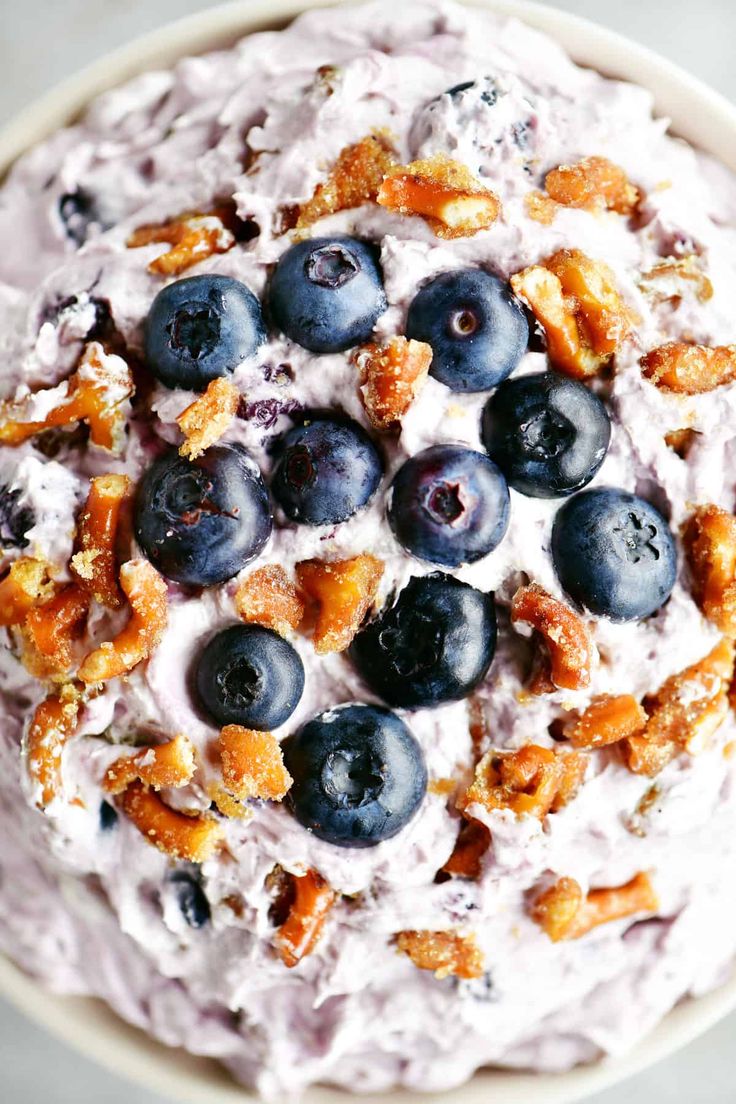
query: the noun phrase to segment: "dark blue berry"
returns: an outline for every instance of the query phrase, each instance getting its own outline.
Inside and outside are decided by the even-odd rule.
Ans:
[[[187,924],[194,929],[199,929],[207,925],[211,918],[211,910],[209,902],[197,877],[185,871],[178,871],[171,875],[171,881],[175,889],[178,905]]]
[[[259,301],[250,289],[235,279],[221,275],[206,274],[181,280],[168,285],[154,299],[146,323],[145,346],[146,361],[154,375],[167,387],[203,391],[209,382],[232,372],[238,365],[255,355],[266,336]]]
[[[494,598],[446,574],[436,573],[413,578],[399,595],[396,603],[356,636],[350,652],[353,662],[368,686],[390,705],[411,708],[430,706],[465,697],[484,679],[494,655],[496,642],[496,619]]]
[[[168,578],[187,585],[207,586],[223,582],[236,574],[262,550],[270,535],[272,523],[267,491],[256,464],[244,449],[235,445],[209,448],[199,459],[190,462],[172,450],[159,457],[144,474],[138,488],[135,509],[135,535],[147,557]]]
[[[552,552],[556,571],[563,587],[573,600],[593,613],[617,621],[631,621],[646,617],[658,610],[670,596],[676,579],[677,557],[674,537],[665,519],[651,504],[636,496],[615,488],[598,488],[578,494],[565,503],[557,513],[552,534]]]
[[[81,247],[86,241],[92,227],[96,226],[103,230],[107,228],[107,224],[100,213],[96,198],[89,192],[81,187],[76,190],[60,196],[58,207],[59,213],[66,235],[77,247]]]
[[[389,514],[390,524],[399,542],[419,559],[451,567],[474,562],[488,554],[502,541],[508,527],[510,506],[507,484],[499,469],[483,454],[457,445],[435,445],[408,460],[399,471],[393,483]]]
[[[99,823],[101,831],[106,832],[110,831],[117,825],[119,817],[115,808],[107,802],[103,801],[100,806],[99,813]]]
[[[272,315],[278,327],[297,344],[315,353],[331,353],[343,351],[368,340],[380,315],[385,311],[387,305],[377,251],[372,245],[352,237],[310,239],[291,247],[279,261],[272,278],[269,301]]]
[[[196,687],[202,707],[218,725],[236,724],[259,731],[267,731],[284,723],[294,711],[303,693],[305,676],[301,659],[291,644],[269,629],[256,625],[235,625],[218,633],[207,645],[198,660],[196,668]]]
[[[433,352],[430,374],[456,392],[477,392],[494,388],[515,369],[527,349],[529,329],[526,313],[506,282],[480,269],[464,269],[441,274],[422,288],[410,305],[406,328],[407,337],[429,343]]]
[[[544,498],[561,497],[579,490],[589,482],[601,467],[610,443],[611,425],[604,403],[582,383],[547,372],[524,376],[504,382],[490,398],[484,410],[482,430],[483,442],[490,456],[501,469],[514,489],[528,496]]]
[[[16,548],[21,549],[27,547],[28,543],[27,533],[35,524],[35,518],[32,510],[29,506],[20,504],[21,492],[20,488],[9,488],[5,486],[0,486],[0,548]]]
[[[368,705],[350,704],[322,713],[304,726],[286,745],[286,766],[294,780],[288,799],[299,822],[320,838],[340,847],[370,847],[394,836],[411,820],[424,798],[427,786],[427,772],[421,748],[405,723],[389,710]]]
[[[286,433],[279,443],[277,450],[278,459],[272,482],[272,492],[286,515],[292,521],[310,525],[336,524],[345,521],[368,503],[380,485],[383,473],[383,463],[375,445],[360,425],[347,419],[334,419],[315,416],[314,420],[307,421]]]

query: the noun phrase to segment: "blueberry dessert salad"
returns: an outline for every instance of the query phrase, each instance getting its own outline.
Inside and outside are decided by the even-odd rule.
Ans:
[[[486,1065],[557,1071],[632,1047],[677,1003],[727,979],[736,950],[736,734],[732,690],[736,628],[736,180],[717,162],[668,135],[646,91],[575,66],[552,41],[517,22],[444,0],[314,10],[288,27],[138,78],[94,101],[82,119],[21,157],[0,188],[0,626],[0,950],[55,992],[95,995],[160,1041],[221,1060],[243,1084],[274,1100],[323,1082],[359,1091],[455,1087]]]

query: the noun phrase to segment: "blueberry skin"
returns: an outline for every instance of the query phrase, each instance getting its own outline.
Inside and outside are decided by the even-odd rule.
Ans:
[[[486,404],[482,421],[482,438],[489,455],[504,473],[510,485],[524,495],[541,498],[563,497],[581,489],[593,478],[603,463],[610,443],[611,425],[604,403],[582,383],[546,372],[516,378],[502,383]]]
[[[220,726],[235,724],[259,731],[267,731],[281,725],[292,715],[302,696],[305,680],[304,667],[298,654],[288,642],[272,630],[256,625],[235,625],[222,631],[210,640],[197,660],[195,676],[196,689],[204,711]]]
[[[379,487],[383,474],[383,462],[375,446],[363,428],[351,420],[316,417],[286,433],[277,446],[278,460],[271,485],[272,493],[289,519],[302,524],[313,525],[337,524],[347,520],[368,503]]]
[[[215,274],[205,274],[180,280],[166,286],[155,298],[148,314],[145,336],[145,359],[152,373],[167,387],[201,391],[214,379],[231,373],[239,364],[253,356],[267,336],[258,299],[248,287],[233,278]]]
[[[134,522],[136,538],[145,554],[165,577],[185,585],[208,586],[223,582],[236,574],[263,549],[270,536],[272,524],[267,490],[257,467],[247,452],[236,444],[210,448],[194,462],[179,456],[176,450],[170,450],[153,462],[140,481],[136,497]]]
[[[387,304],[377,250],[370,244],[353,237],[312,238],[291,247],[278,262],[271,281],[269,300],[271,314],[277,326],[297,344],[315,353],[333,353],[343,351],[368,340],[380,315],[386,310]]]
[[[480,269],[465,269],[441,274],[420,290],[409,307],[406,329],[407,337],[429,343],[433,352],[430,374],[455,392],[477,392],[491,389],[507,378],[516,367],[526,351],[529,338],[529,324],[523,307],[506,282]]]
[[[206,926],[211,918],[211,908],[208,900],[197,878],[184,871],[178,871],[171,875],[171,881],[175,887],[178,905],[187,924],[194,929],[200,929]]]
[[[564,589],[573,600],[594,614],[619,622],[642,619],[657,611],[669,597],[676,581],[677,559],[675,539],[665,519],[651,504],[636,496],[615,488],[596,488],[576,495],[564,504],[557,513],[552,534],[552,553],[556,572]]]
[[[350,658],[368,686],[390,705],[408,708],[430,707],[467,696],[485,677],[495,652],[497,631],[494,598],[450,576],[439,572],[423,577],[414,577],[399,595],[395,604],[356,635],[350,650]]]
[[[390,710],[369,705],[351,704],[320,714],[305,725],[286,745],[285,764],[294,781],[289,797],[290,805],[298,821],[317,836],[338,847],[353,848],[371,847],[396,835],[414,816],[426,793],[427,772],[422,750],[406,724]]]
[[[510,500],[506,480],[496,465],[483,454],[461,446],[437,445],[424,450],[405,463],[394,479],[388,515],[391,527],[399,542],[410,552],[422,560],[451,567],[477,561],[495,549],[504,537],[509,524]]]

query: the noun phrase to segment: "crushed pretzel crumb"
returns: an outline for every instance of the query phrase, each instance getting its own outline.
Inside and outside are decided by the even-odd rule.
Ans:
[[[690,451],[700,434],[692,428],[684,428],[671,431],[665,435],[665,443],[671,449],[682,459],[687,459]]]
[[[120,804],[124,813],[150,844],[171,857],[194,863],[203,863],[213,856],[223,837],[223,829],[218,821],[206,815],[190,815],[174,810],[164,803],[160,796],[137,780],[129,785],[120,798]]]
[[[596,659],[596,650],[590,632],[578,614],[536,584],[519,587],[512,599],[511,620],[514,625],[521,623],[530,625],[544,643],[549,660],[549,675],[553,688],[572,690],[584,689],[589,685],[593,666]]]
[[[235,245],[235,237],[227,227],[228,214],[223,207],[205,213],[188,212],[161,224],[150,224],[137,228],[126,242],[128,248],[139,248],[155,244],[168,244],[171,248],[158,256],[148,264],[148,272],[164,276],[175,276],[210,256],[228,251]]]
[[[296,629],[304,618],[304,603],[297,589],[281,565],[271,564],[259,568],[246,577],[238,587],[234,599],[237,612],[243,621],[258,624],[271,629],[283,636]]]
[[[698,257],[693,254],[683,257],[673,257],[662,261],[646,272],[642,273],[640,280],[641,288],[657,303],[667,302],[677,307],[682,299],[682,287],[683,281],[692,285],[699,302],[704,303],[710,300],[714,293],[713,285],[700,266]]]
[[[312,198],[300,207],[296,225],[297,231],[305,230],[321,218],[375,201],[384,178],[396,164],[390,143],[385,135],[377,133],[365,137],[358,142],[343,149],[324,183],[318,185]]]
[[[425,383],[432,360],[432,350],[429,344],[401,336],[393,336],[385,345],[367,344],[356,350],[353,357],[359,373],[361,399],[371,424],[379,430],[389,430],[398,425]]]
[[[54,591],[49,575],[49,564],[42,560],[31,557],[20,557],[11,564],[8,573],[0,582],[0,626],[15,626],[21,624],[36,603],[52,596]]]
[[[726,635],[736,638],[736,517],[715,505],[705,505],[695,510],[684,528],[683,539],[693,580],[695,598],[702,613]]]
[[[545,180],[545,187],[548,194],[557,204],[567,207],[609,210],[625,216],[631,216],[636,210],[641,200],[641,193],[629,180],[624,170],[606,158],[596,156],[585,158],[574,164],[562,165],[548,173]]]
[[[538,190],[534,190],[525,196],[524,202],[527,216],[534,221],[547,226],[554,222],[559,206],[546,194]]]
[[[484,959],[473,935],[463,935],[454,931],[415,931],[407,930],[399,933],[397,937],[397,946],[399,951],[407,955],[417,968],[433,971],[438,980],[452,976],[465,979],[481,978],[484,971]]]
[[[275,936],[274,944],[284,965],[292,969],[313,951],[321,935],[328,915],[337,900],[337,895],[322,876],[314,869],[310,869],[303,877],[292,877],[293,899],[286,918]]]
[[[315,651],[319,654],[344,651],[351,643],[375,597],[384,569],[384,562],[369,554],[362,554],[347,560],[335,562],[312,560],[297,563],[296,570],[299,585],[310,599],[317,603],[318,610],[313,639]]]
[[[459,800],[458,806],[462,812],[477,803],[488,811],[508,809],[518,816],[528,815],[543,819],[550,811],[556,811],[574,796],[584,776],[584,763],[577,757],[562,754],[538,745],[530,744],[512,752],[489,751],[478,763],[473,781]]]
[[[576,718],[564,726],[563,732],[575,748],[596,748],[608,746],[640,733],[645,729],[648,719],[645,711],[635,697],[626,694],[617,696],[604,695],[597,698]]]
[[[103,780],[103,787],[107,793],[116,795],[122,793],[133,782],[138,781],[156,790],[164,788],[180,788],[187,785],[193,778],[196,767],[194,748],[187,735],[179,734],[173,739],[163,744],[140,749],[132,755],[120,757],[108,767]]]
[[[284,766],[282,749],[278,741],[268,732],[252,731],[237,725],[228,725],[222,729],[219,738],[219,747],[224,787],[231,796],[240,802],[255,798],[274,801],[282,801],[291,786],[293,780]]]
[[[28,647],[23,657],[27,669],[39,679],[65,674],[72,665],[74,642],[81,636],[87,617],[90,601],[89,596],[75,582],[62,588],[54,597],[30,610],[24,623],[24,633]]]
[[[489,848],[491,841],[491,834],[486,826],[477,821],[465,820],[462,825],[453,852],[441,869],[443,873],[476,881],[480,876],[482,869],[482,860]]]
[[[656,386],[679,394],[694,395],[706,393],[736,380],[736,345],[710,347],[702,345],[679,342],[671,342],[657,347],[646,354],[640,362],[643,375]]]
[[[204,393],[177,416],[176,421],[186,440],[179,448],[180,455],[194,460],[220,439],[229,427],[236,414],[240,398],[240,392],[231,381],[224,377],[219,377],[210,381]]]
[[[471,236],[492,225],[500,215],[501,205],[497,196],[474,177],[466,166],[441,154],[430,159],[416,161],[408,165],[396,167],[389,172],[379,189],[377,200],[379,205],[406,216],[419,216],[425,219],[439,238],[450,239]]]
[[[578,882],[570,877],[563,877],[537,896],[530,909],[530,916],[543,930],[554,943],[566,938],[566,934],[570,929],[583,903],[583,892]]]
[[[648,874],[641,872],[624,885],[617,887],[592,889],[584,899],[579,884],[572,878],[562,878],[539,896],[532,906],[530,915],[554,942],[581,938],[597,926],[639,914],[655,914],[658,908],[658,901]]]
[[[28,769],[31,780],[40,787],[39,807],[43,808],[51,804],[60,793],[62,788],[61,765],[63,748],[76,730],[79,711],[79,699],[77,693],[70,684],[47,698],[37,706],[30,723],[26,745]]]
[[[128,476],[119,474],[106,474],[92,479],[87,499],[79,520],[76,541],[77,550],[71,559],[71,569],[80,587],[91,595],[101,604],[110,608],[117,609],[121,607],[123,600],[118,581],[116,550],[116,540],[121,510],[129,491],[131,481]]]
[[[167,624],[167,589],[165,581],[147,560],[137,559],[125,563],[120,570],[120,584],[131,608],[131,616],[126,626],[113,641],[105,642],[85,657],[79,669],[79,678],[86,683],[98,683],[126,674],[149,657],[160,641]]]

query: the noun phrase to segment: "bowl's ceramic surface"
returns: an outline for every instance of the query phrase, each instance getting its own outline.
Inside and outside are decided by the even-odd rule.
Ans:
[[[164,1047],[123,1022],[97,1000],[50,995],[0,955],[0,993],[32,1019],[96,1061],[146,1087],[183,1104],[241,1104],[250,1098],[216,1063]],[[178,58],[232,43],[239,35],[284,24],[303,10],[326,5],[330,0],[239,0],[184,19],[148,35],[96,62],[48,93],[0,131],[0,177],[18,155],[75,117],[95,95],[147,69],[171,66]],[[717,155],[736,171],[736,106],[673,64],[620,35],[556,9],[523,0],[463,0],[468,3],[518,17],[555,38],[577,61],[610,75],[636,81],[653,91],[658,112],[670,118],[674,132]],[[493,1070],[481,1072],[465,1087],[440,1095],[398,1093],[357,1098],[366,1104],[410,1104],[437,1099],[447,1104],[481,1104],[494,1099],[501,1104],[570,1104],[624,1079],[688,1043],[736,1007],[736,977],[714,993],[682,1004],[646,1039],[627,1055],[558,1075],[521,1074]],[[304,1104],[334,1104],[357,1099],[330,1089],[313,1089]]]

